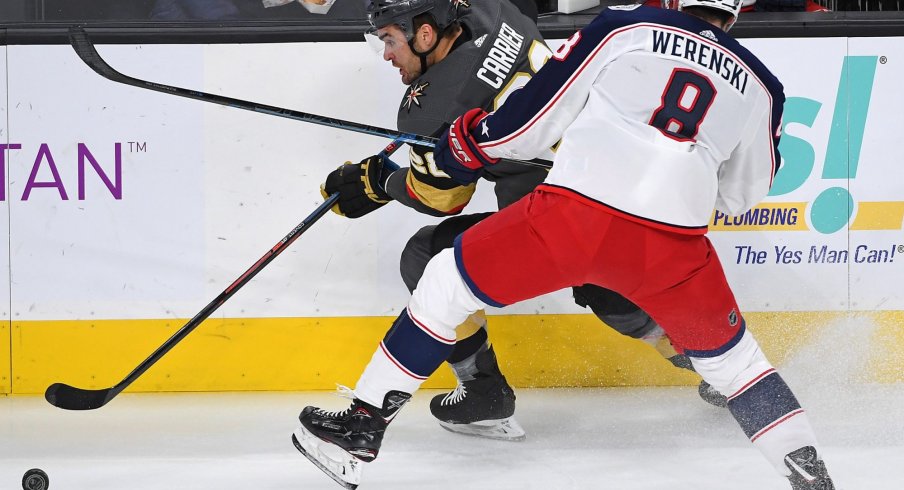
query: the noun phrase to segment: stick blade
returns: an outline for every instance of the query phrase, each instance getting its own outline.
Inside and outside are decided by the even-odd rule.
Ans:
[[[84,63],[100,75],[106,78],[123,83],[128,83],[129,77],[118,72],[107,64],[100,55],[91,41],[88,35],[82,27],[75,26],[69,28],[69,37],[70,43],[74,50]]]
[[[87,34],[83,28],[79,26],[74,26],[69,28],[69,37],[70,43],[74,49],[83,59],[87,56],[91,58],[100,57],[90,40]]]
[[[45,390],[45,398],[50,404],[62,409],[69,410],[91,410],[99,408],[103,406],[115,396],[114,388],[110,388],[98,390],[89,390],[77,388],[63,383],[54,383]]]

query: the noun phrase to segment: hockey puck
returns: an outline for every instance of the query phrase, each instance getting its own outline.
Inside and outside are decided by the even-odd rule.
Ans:
[[[42,469],[34,468],[27,471],[24,475],[22,481],[22,486],[24,490],[47,490],[49,486],[49,479],[47,474]]]

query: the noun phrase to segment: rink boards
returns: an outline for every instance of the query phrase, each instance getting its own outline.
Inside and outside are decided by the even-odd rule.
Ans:
[[[54,380],[98,389],[114,384],[241,274],[322,201],[318,186],[327,172],[346,160],[358,160],[383,148],[386,140],[138,89],[104,80],[84,65],[67,46],[0,46],[0,142],[4,166],[0,220],[3,269],[0,335],[0,392],[39,393]],[[739,218],[714,214],[710,234],[753,331],[776,363],[792,352],[813,346],[825,330],[842,321],[849,336],[819,355],[845,356],[854,344],[871,346],[863,376],[882,381],[904,380],[900,317],[904,302],[899,286],[904,258],[904,185],[901,178],[899,116],[904,110],[898,87],[904,71],[894,53],[904,52],[901,38],[744,39],[784,83],[787,97],[782,144],[784,164],[764,205]],[[336,381],[352,385],[385,330],[408,300],[398,273],[398,253],[416,229],[437,220],[391,205],[357,221],[327,215],[132,387],[139,391],[331,389]],[[403,88],[396,73],[362,42],[252,45],[122,45],[98,47],[109,64],[129,76],[392,129]],[[694,377],[676,372],[651,350],[613,334],[562,292],[491,313],[491,335],[510,379],[518,386],[580,386],[694,383]],[[482,184],[472,210],[493,209],[492,187]],[[427,386],[450,386],[453,381],[444,368]]]

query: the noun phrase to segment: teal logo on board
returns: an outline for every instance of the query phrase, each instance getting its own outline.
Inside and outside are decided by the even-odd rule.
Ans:
[[[834,233],[844,228],[852,218],[855,202],[846,185],[857,176],[867,117],[878,60],[878,56],[846,56],[843,62],[834,111],[820,178],[825,184],[825,188],[811,202],[808,216],[812,229],[824,234]],[[776,177],[769,195],[780,196],[796,190],[814,174],[816,155],[814,149],[809,142],[785,133],[785,128],[790,122],[812,127],[822,106],[819,101],[803,97],[788,97],[784,106],[783,135],[779,146],[784,162]]]

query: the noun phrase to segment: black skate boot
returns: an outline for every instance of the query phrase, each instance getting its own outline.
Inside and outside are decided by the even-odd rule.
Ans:
[[[704,380],[701,380],[698,389],[699,396],[706,402],[714,406],[722,408],[727,407],[727,397],[714,388]],[[679,368],[696,372],[691,362],[688,355],[678,354],[671,357],[667,358],[672,364]]]
[[[360,462],[369,462],[376,459],[387,425],[396,415],[401,407],[411,398],[410,394],[399,391],[391,391],[385,396],[382,408],[378,408],[354,397],[350,407],[342,411],[327,411],[311,406],[306,407],[299,416],[300,425],[293,434],[292,439],[297,449],[319,468],[341,485],[349,489],[355,489],[360,482],[362,468]]]
[[[785,464],[790,469],[792,474],[789,478],[791,484],[792,490],[835,490],[835,487],[828,473],[824,463],[817,455],[815,448],[811,446],[807,446],[788,454],[785,458]]]
[[[473,380],[460,382],[453,392],[435,396],[430,402],[430,411],[443,428],[453,432],[500,440],[519,441],[525,438],[524,430],[513,417],[516,396],[499,369],[492,347],[477,355],[476,362],[478,372]]]

